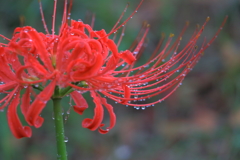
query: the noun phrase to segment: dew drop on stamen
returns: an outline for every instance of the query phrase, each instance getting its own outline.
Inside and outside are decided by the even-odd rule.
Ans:
[[[138,52],[136,51],[134,51],[133,54],[138,54]]]
[[[68,115],[70,114],[70,109],[65,113]]]
[[[141,108],[139,107],[135,107],[137,106],[133,107],[138,110]]]
[[[64,120],[65,122],[66,123],[68,119],[69,116],[67,116],[69,115],[65,116]]]

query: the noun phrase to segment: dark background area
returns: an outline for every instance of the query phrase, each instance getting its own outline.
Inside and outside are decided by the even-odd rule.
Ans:
[[[143,59],[150,56],[162,32],[168,34],[173,33],[177,36],[185,24],[186,19],[190,21],[190,25],[183,37],[180,49],[184,47],[196,28],[196,24],[203,24],[207,16],[211,17],[202,36],[210,40],[214,35],[226,15],[230,16],[221,33],[212,45],[206,50],[205,54],[193,70],[185,79],[182,86],[172,95],[162,103],[143,110],[138,110],[118,104],[108,100],[114,107],[117,118],[117,124],[108,134],[104,135],[82,128],[81,123],[84,118],[92,117],[94,105],[88,94],[84,95],[89,103],[89,109],[81,116],[72,110],[65,124],[69,160],[197,160],[240,160],[240,2],[235,0],[145,0],[138,12],[127,24],[125,35],[120,47],[123,50],[127,49],[135,38],[144,20],[152,24],[148,36],[149,42],[146,50],[143,55]],[[43,126],[38,129],[33,128],[33,134],[31,138],[15,139],[9,129],[6,118],[6,110],[0,114],[0,160],[31,160],[56,159],[56,152],[54,132],[54,126],[52,118],[52,102],[49,102],[42,115],[45,119]],[[15,27],[21,26],[20,18],[22,15],[25,19],[24,25],[29,25],[44,33],[37,0],[0,0],[0,34],[10,38]],[[88,13],[95,13],[96,17],[94,29],[99,30],[104,29],[109,32],[121,14],[129,0],[74,0],[71,19],[81,19],[85,22],[89,23]],[[53,1],[47,0],[42,0],[46,20],[50,30],[53,5]],[[140,0],[131,0],[125,19],[132,13]],[[56,27],[60,25],[63,5],[63,0],[59,1]],[[62,104],[65,114],[69,107],[69,99],[67,96]],[[108,115],[104,119],[108,124]]]

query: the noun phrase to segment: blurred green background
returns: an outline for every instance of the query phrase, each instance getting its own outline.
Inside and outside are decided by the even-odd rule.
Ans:
[[[230,16],[223,30],[213,44],[205,51],[205,55],[185,79],[182,86],[172,95],[162,103],[143,110],[138,110],[120,105],[108,100],[114,107],[117,118],[117,124],[108,134],[102,135],[81,127],[81,121],[86,117],[92,118],[94,105],[91,99],[87,98],[90,108],[81,116],[72,111],[65,124],[66,129],[68,156],[70,160],[236,160],[240,159],[240,4],[239,0],[145,0],[138,12],[127,25],[125,35],[119,49],[127,49],[139,31],[143,21],[147,21],[152,25],[148,36],[149,42],[143,57],[149,58],[162,32],[178,35],[185,24],[186,19],[190,21],[190,25],[184,37],[180,48],[185,45],[192,34],[197,24],[202,24],[208,15],[212,18],[207,25],[203,34],[208,40],[214,35],[226,15]],[[45,119],[43,126],[38,129],[33,128],[33,138],[15,139],[9,130],[6,118],[6,111],[0,114],[0,160],[46,160],[56,159],[56,153],[51,101],[41,114]],[[130,1],[130,5],[125,17],[131,13],[140,1],[140,0],[74,0],[71,19],[81,19],[88,23],[87,15],[92,12],[96,14],[95,30],[105,29],[108,33],[114,25],[126,5]],[[37,0],[0,0],[0,33],[10,38],[15,28],[21,25],[19,18],[21,16],[25,17],[24,25],[29,25],[44,33]],[[53,5],[53,0],[42,0],[46,20],[50,30]],[[57,26],[60,26],[63,4],[63,0],[59,0],[57,19]],[[69,108],[69,100],[66,96],[62,105],[66,113]],[[104,122],[108,123],[108,115],[106,114]],[[87,93],[84,97],[90,97]]]

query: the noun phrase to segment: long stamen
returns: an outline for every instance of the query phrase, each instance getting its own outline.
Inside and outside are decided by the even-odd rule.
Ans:
[[[114,29],[115,31],[115,29],[120,22],[122,18],[126,12],[129,6],[129,3],[128,3],[124,10],[117,21],[116,24],[115,24],[110,32],[111,33]]]
[[[65,22],[66,24],[67,12],[67,0],[64,0],[64,8],[62,20],[62,26]]]
[[[54,0],[54,7],[52,19],[52,37],[54,37],[55,31],[55,24],[56,14],[57,0]]]
[[[136,12],[137,14],[137,12],[144,0],[142,0],[137,7],[133,13],[122,23],[117,27],[114,28],[108,35],[109,35],[116,31],[125,25],[135,14]]]
[[[126,24],[135,14],[136,12],[137,14],[137,12],[144,0],[141,0],[141,1],[132,14],[123,22],[118,26],[117,26],[122,18],[126,9],[127,9],[128,5],[126,7],[124,11],[121,15],[117,22],[116,23],[113,28],[108,34],[103,37],[100,38],[104,38],[110,35],[115,32]]]
[[[46,22],[44,16],[42,5],[41,0],[38,0],[39,4],[40,11],[43,24],[44,28],[46,33],[49,34],[49,33]]]
[[[5,40],[11,41],[12,40],[0,34],[0,38],[1,37]],[[5,45],[4,43],[3,45]]]
[[[70,0],[70,2],[68,8],[68,12],[67,17],[68,23],[70,23],[70,19],[72,6],[73,0]]]
[[[95,14],[93,12],[92,17],[91,24],[90,25],[92,29],[94,26],[95,18]]]

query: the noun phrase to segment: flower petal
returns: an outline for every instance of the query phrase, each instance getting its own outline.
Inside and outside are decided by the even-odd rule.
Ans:
[[[15,99],[14,97],[8,108],[7,115],[8,123],[10,127],[10,129],[13,134],[16,138],[31,137],[32,133],[32,131],[30,127],[26,126],[22,126],[22,125],[17,114],[17,107],[19,103],[19,100],[20,92],[21,91],[17,92]]]
[[[133,55],[132,52],[128,51],[130,50],[125,50],[127,51],[124,51],[120,53],[120,57],[127,63],[130,65],[135,61],[136,61],[136,59]]]
[[[73,106],[74,111],[81,115],[82,115],[84,110],[88,108],[88,104],[84,97],[79,92],[75,91],[74,91],[71,93],[70,94],[74,101],[76,105]]]
[[[123,84],[122,86],[124,91],[124,98],[128,98],[128,100],[131,96],[131,94],[129,86]],[[129,101],[127,100],[122,100],[121,103],[123,104],[125,104]]]
[[[104,134],[108,133],[108,131],[114,127],[116,122],[116,116],[113,110],[113,107],[109,104],[107,102],[105,98],[100,98],[103,105],[105,106],[109,113],[110,117],[110,126],[105,129],[107,130],[105,130],[101,128],[100,127],[103,127],[104,125],[105,124],[101,124],[99,128],[98,131],[102,134]]]
[[[37,52],[39,55],[44,64],[48,69],[49,71],[53,71],[54,69],[51,62],[49,55],[46,49],[46,47],[42,38],[38,32],[34,29],[30,29],[27,33],[28,33],[29,37],[31,37],[32,41],[34,44],[36,48]]]
[[[97,75],[97,72],[98,74],[103,64],[103,58],[101,54],[96,54],[95,61],[95,62],[91,67],[90,66],[88,70],[84,72],[78,71],[75,72],[72,77],[73,80],[83,80],[87,78],[89,78],[93,76]]]
[[[49,100],[53,94],[56,83],[56,81],[52,81],[40,94],[38,94],[34,101],[30,106],[27,112],[26,119],[27,123],[28,121],[29,125],[31,125],[36,126],[34,127],[39,128],[42,124],[44,120],[43,118],[39,116],[39,115],[43,109],[46,105],[46,104]]]
[[[0,59],[0,64],[1,72],[0,70],[1,81],[8,82],[15,79],[15,76],[8,63],[6,59],[6,58],[5,54],[4,56],[1,56]]]
[[[118,59],[119,55],[117,46],[116,45],[113,40],[109,39],[107,42],[108,47],[112,52],[113,56],[117,59]]]
[[[28,87],[23,95],[21,99],[21,107],[20,105],[22,113],[25,117],[27,112],[27,111],[30,105],[30,99],[31,101],[30,96],[31,87],[29,85]]]
[[[83,120],[82,125],[85,128],[87,128],[93,131],[97,129],[100,126],[103,119],[104,111],[99,98],[94,91],[91,91],[91,95],[93,98],[93,100],[96,106],[94,110],[94,115],[93,119],[87,118]]]
[[[13,81],[12,81],[10,82],[9,82],[5,84],[1,84],[0,87],[0,91],[3,92],[1,91],[6,91],[13,88],[17,86],[17,82]]]

